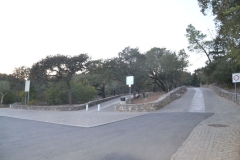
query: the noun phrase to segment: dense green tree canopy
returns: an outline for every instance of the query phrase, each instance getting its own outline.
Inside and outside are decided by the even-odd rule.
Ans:
[[[153,48],[147,52],[146,55],[147,61],[146,59],[146,64],[148,71],[148,76],[151,80],[151,84],[154,84],[158,86],[158,88],[166,92],[182,84],[181,80],[183,80],[183,70],[188,66],[188,62],[187,60],[188,56],[183,49],[178,54],[178,56],[176,53],[166,49],[167,48]]]
[[[88,55],[86,54],[79,54],[81,55],[73,56],[74,57],[62,55],[48,56],[44,59],[38,62],[33,65],[30,71],[30,79],[37,81],[41,80],[51,82],[61,81],[65,82],[68,88],[68,96],[69,104],[72,104],[72,99],[71,86],[70,82],[74,74],[78,72],[84,71],[86,68],[85,64],[86,65],[89,59]]]
[[[228,56],[233,59],[239,64],[240,64],[240,1],[238,0],[198,0],[199,5],[201,9],[201,11],[205,16],[210,10],[210,14],[211,14],[216,17],[215,18],[215,22],[217,30],[217,33],[222,40],[227,50]]]
[[[15,68],[13,74],[11,75],[20,80],[27,80],[29,76],[30,72],[30,68],[29,68],[25,66],[20,66],[22,67]]]
[[[118,55],[118,57],[107,59],[90,60],[87,54],[81,54],[73,57],[62,55],[49,56],[35,63],[30,69],[23,66],[15,69],[13,75],[4,75],[0,74],[0,80],[9,80],[10,84],[10,89],[14,89],[14,92],[17,91],[21,102],[25,96],[24,89],[25,80],[29,78],[31,80],[30,97],[30,104],[48,104],[52,105],[59,104],[64,104],[68,101],[69,104],[76,103],[83,103],[95,98],[96,92],[104,98],[109,95],[128,93],[129,88],[126,84],[126,76],[134,76],[134,83],[132,86],[132,91],[144,94],[147,91],[169,91],[178,86],[185,84],[190,85],[191,81],[191,74],[185,72],[185,68],[187,67],[189,62],[187,60],[188,56],[184,50],[181,50],[177,53],[171,51],[164,48],[153,48],[149,51],[145,53],[141,53],[138,48],[125,47]],[[11,84],[22,84],[17,87]]]

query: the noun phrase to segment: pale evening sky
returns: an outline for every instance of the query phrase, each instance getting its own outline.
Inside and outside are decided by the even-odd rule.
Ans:
[[[214,30],[214,26],[213,17],[201,15],[197,0],[100,0],[6,0],[1,0],[0,5],[0,73],[12,73],[15,67],[25,66],[30,67],[35,63],[49,55],[61,54],[74,56],[83,53],[87,53],[94,59],[105,59],[118,56],[118,53],[128,46],[133,48],[138,47],[142,54],[154,47],[165,47],[170,50],[178,52],[179,50],[184,48],[187,53],[192,56],[188,59],[192,65],[188,70],[192,72],[195,69],[203,66],[206,59],[203,55],[198,55],[187,50],[188,42],[185,36],[187,25],[192,24],[199,30],[209,35],[208,29]]]

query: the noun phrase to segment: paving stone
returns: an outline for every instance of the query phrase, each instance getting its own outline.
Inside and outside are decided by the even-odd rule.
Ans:
[[[171,158],[173,160],[180,160],[184,159],[195,160],[240,160],[240,106],[232,102],[217,95],[210,90],[203,87],[202,91],[206,93],[204,98],[206,106],[206,112],[214,112],[215,114],[207,119],[203,121],[195,128],[187,139],[178,150]],[[215,127],[211,126],[211,124],[215,124]],[[212,99],[215,99],[213,104]]]

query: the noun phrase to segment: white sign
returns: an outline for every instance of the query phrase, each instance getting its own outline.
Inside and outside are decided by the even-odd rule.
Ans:
[[[29,92],[30,86],[30,80],[26,80],[28,81],[25,81],[25,92]]]
[[[233,83],[237,83],[240,82],[240,73],[233,73],[232,76],[232,81]]]
[[[126,84],[129,85],[133,85],[134,83],[134,77],[132,76],[127,76],[126,79]]]

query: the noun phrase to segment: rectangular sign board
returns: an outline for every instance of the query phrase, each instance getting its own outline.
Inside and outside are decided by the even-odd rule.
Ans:
[[[232,76],[232,82],[235,83],[239,83],[240,81],[240,73],[233,73]]]
[[[29,92],[30,84],[30,80],[26,80],[28,81],[25,81],[25,92]]]
[[[134,77],[132,76],[127,76],[126,79],[126,84],[129,85],[133,85],[134,83]]]

